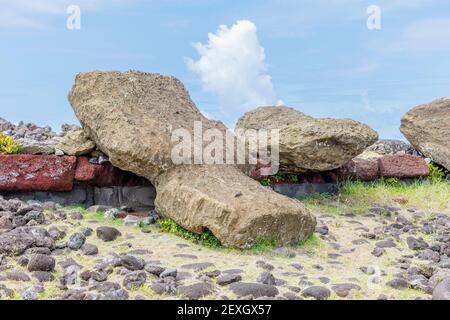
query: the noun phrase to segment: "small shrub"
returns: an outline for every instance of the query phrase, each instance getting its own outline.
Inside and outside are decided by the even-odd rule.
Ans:
[[[444,170],[431,162],[428,165],[430,173],[429,178],[430,178],[432,182],[437,182],[441,181],[445,179],[445,175]]]
[[[270,178],[264,178],[260,181],[261,185],[266,186],[270,186],[271,184],[272,183]]]
[[[396,187],[400,187],[401,185],[400,181],[396,178],[382,178],[382,182],[383,182],[388,186]]]
[[[208,247],[214,248],[221,247],[220,241],[214,236],[210,230],[205,231],[201,234],[197,234],[189,231],[180,226],[173,220],[169,219],[164,220],[160,221],[161,230],[164,232],[171,233],[181,237],[187,240],[197,242]]]
[[[7,136],[2,133],[0,133],[0,153],[6,155],[11,154],[15,154],[19,153],[20,149],[20,148],[16,141],[11,137]]]

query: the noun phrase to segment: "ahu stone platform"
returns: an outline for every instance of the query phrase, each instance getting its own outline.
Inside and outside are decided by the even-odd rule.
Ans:
[[[136,210],[146,210],[154,208],[154,200],[156,196],[155,188],[145,179],[114,167],[110,164],[99,165],[90,163],[88,158],[68,156],[61,157],[49,155],[0,155],[0,194],[6,199],[17,198],[23,200],[52,201],[66,206],[75,205],[81,205],[87,207],[94,205],[105,205],[115,207],[120,207],[124,206]]]

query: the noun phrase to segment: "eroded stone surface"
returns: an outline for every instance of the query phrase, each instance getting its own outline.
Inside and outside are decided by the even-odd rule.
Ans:
[[[389,155],[383,157],[378,160],[379,164],[380,176],[385,177],[404,178],[425,177],[429,175],[429,169],[427,164],[424,158],[415,156],[407,155]]]
[[[64,152],[64,154],[71,156],[79,156],[88,154],[92,152],[96,147],[94,142],[87,136],[83,130],[77,130],[70,132],[63,137],[61,139],[56,147],[58,149]]]
[[[316,119],[306,115],[292,108],[284,107],[261,107],[247,113],[239,119],[236,125],[236,129],[249,130],[247,129],[265,130],[276,129],[280,130],[279,152],[280,160],[280,169],[285,172],[294,173],[300,173],[312,171],[325,171],[339,168],[361,153],[378,139],[378,134],[366,125],[349,119]]]
[[[443,166],[450,171],[450,98],[443,98],[431,102],[431,103],[418,106],[406,113],[402,120],[400,130],[414,147],[426,156],[430,158],[437,163]]]

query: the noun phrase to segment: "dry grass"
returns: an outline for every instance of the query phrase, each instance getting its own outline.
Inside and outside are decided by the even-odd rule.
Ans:
[[[342,212],[365,213],[370,207],[377,206],[398,206],[404,208],[413,207],[424,210],[443,210],[450,209],[450,183],[443,181],[420,180],[410,185],[405,185],[400,183],[394,179],[390,180],[380,180],[375,182],[369,183],[354,181],[347,181],[342,184],[342,191],[338,196],[326,195],[315,195],[302,200],[306,204],[311,207],[327,213],[338,213]]]

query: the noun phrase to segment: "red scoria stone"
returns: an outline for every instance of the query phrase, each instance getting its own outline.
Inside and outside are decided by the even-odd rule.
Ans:
[[[94,164],[90,163],[87,157],[79,157],[77,163],[75,174],[75,181],[100,187],[123,186],[138,186],[144,183],[142,179],[129,172],[123,171],[109,164],[103,165]]]
[[[404,178],[409,178],[424,177],[429,175],[429,169],[427,164],[424,158],[416,156],[408,155],[387,155],[379,159],[379,168],[381,177]]]
[[[379,172],[379,165],[377,159],[361,159],[355,158],[345,165],[337,170],[337,175],[341,181],[346,179],[351,178],[363,181],[374,181],[380,177]]]
[[[68,191],[72,190],[76,164],[76,157],[67,156],[61,157],[49,155],[25,155],[0,155],[0,191]]]

